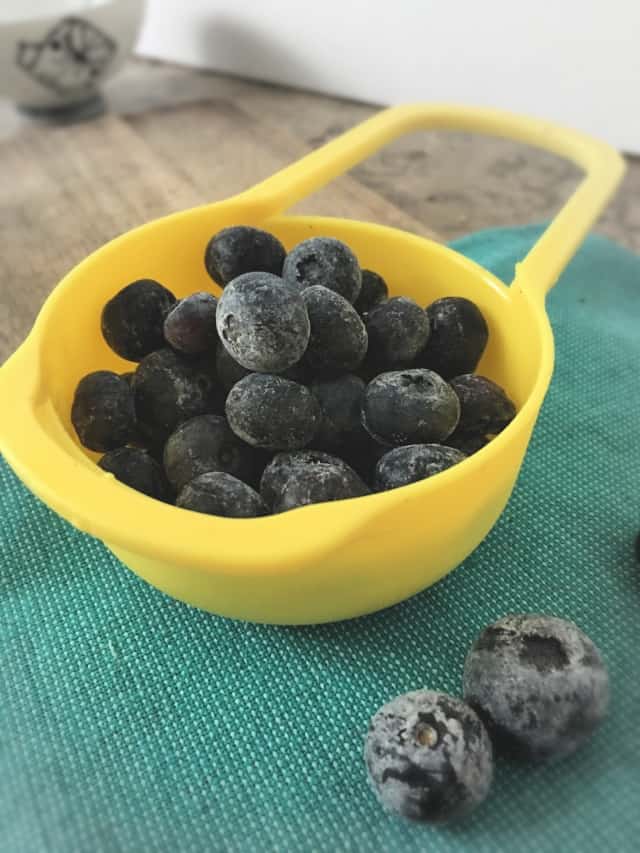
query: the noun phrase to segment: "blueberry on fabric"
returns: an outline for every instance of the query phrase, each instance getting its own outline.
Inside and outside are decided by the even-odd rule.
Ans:
[[[175,296],[166,288],[156,281],[149,279],[140,279],[126,286],[107,302],[102,311],[101,322],[102,333],[109,346],[122,358],[132,361],[139,361],[152,352],[164,346],[163,327],[166,315],[176,301]]]
[[[279,276],[281,275],[286,252],[280,241],[273,235],[263,230],[248,226],[233,226],[224,229],[213,236],[207,245],[205,252],[205,267],[211,278],[222,287],[239,276],[251,272],[265,272]]]
[[[464,817],[485,799],[490,790],[493,774],[493,758],[491,742],[483,723],[470,707],[458,699],[436,691],[422,690],[399,696],[380,708],[371,721],[365,745],[364,756],[370,785],[382,806],[388,811],[416,821],[431,823],[444,823]]]
[[[110,371],[96,371],[82,378],[75,391],[71,412],[71,420],[79,439],[84,446],[94,451],[104,452],[126,445],[135,433],[135,419],[134,400],[129,383],[122,377]]]
[[[599,651],[591,640],[571,621],[551,616],[536,614],[507,615],[483,629],[473,644],[465,660],[463,680],[464,698],[485,721],[497,750],[510,757],[539,762],[559,759],[572,753],[585,743],[606,715],[609,699],[608,674]]]
[[[283,268],[283,278],[293,286],[302,289],[319,285],[334,291],[353,304],[361,292],[362,275],[356,256],[347,245],[337,239],[326,237],[312,237],[298,244],[286,257]]]
[[[217,328],[220,339],[230,354],[240,365],[249,370],[265,373],[279,373],[292,366],[301,359],[309,343],[310,327],[308,312],[299,290],[271,273],[258,272],[245,274],[228,283],[220,298],[217,311]]]

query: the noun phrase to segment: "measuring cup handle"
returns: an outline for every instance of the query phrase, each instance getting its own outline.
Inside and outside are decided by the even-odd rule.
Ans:
[[[542,148],[573,161],[585,171],[586,176],[524,260],[517,265],[513,284],[543,297],[555,283],[561,271],[573,255],[615,190],[624,172],[624,160],[612,147],[587,135],[544,121],[498,110],[442,104],[402,105],[386,109],[267,179],[243,195],[259,206],[265,216],[280,213],[362,161],[384,145],[407,133],[428,129],[440,129],[469,131],[508,138]]]

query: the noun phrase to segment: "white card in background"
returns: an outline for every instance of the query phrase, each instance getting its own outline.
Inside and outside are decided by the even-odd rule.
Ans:
[[[446,100],[506,108],[555,120],[599,136],[625,150],[640,153],[640,48],[640,4],[631,0],[566,0],[562,2],[525,4],[506,0],[485,0],[481,3],[434,0],[317,0],[311,3],[287,0],[182,0],[179,5],[171,0],[149,0],[148,16],[138,50],[145,55],[382,104],[419,100]]]

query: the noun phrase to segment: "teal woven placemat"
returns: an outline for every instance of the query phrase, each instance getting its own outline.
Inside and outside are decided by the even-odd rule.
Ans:
[[[435,587],[388,611],[347,623],[310,628],[261,627],[217,618],[166,598],[127,571],[98,542],[74,530],[29,494],[0,459],[0,848],[11,853],[266,851],[523,851],[575,853],[636,850],[640,816],[640,653],[640,568],[633,558],[633,540],[640,526],[639,483],[640,259],[603,239],[590,237],[548,300],[557,342],[557,369],[515,493],[496,529],[466,563]],[[491,798],[468,822],[450,830],[410,825],[383,814],[366,785],[361,751],[368,718],[388,697],[422,686],[459,692],[464,653],[478,629],[504,613],[531,610],[572,617],[598,643],[611,670],[611,716],[586,748],[562,764],[536,770],[500,764]],[[482,233],[460,241],[456,247],[510,281],[514,265],[541,232],[535,227]]]

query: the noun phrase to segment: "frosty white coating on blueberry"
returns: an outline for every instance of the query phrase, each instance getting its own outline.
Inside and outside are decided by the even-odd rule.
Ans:
[[[463,681],[465,700],[476,709],[488,726],[497,749],[510,756],[535,761],[559,759],[573,752],[586,741],[605,716],[609,699],[608,676],[599,651],[590,639],[572,622],[556,617],[535,614],[507,615],[484,629],[474,643],[466,658]]]
[[[367,351],[367,333],[361,318],[350,303],[340,295],[322,286],[311,286],[301,293],[308,312],[310,327],[310,334],[303,362],[310,370],[320,376],[336,376],[355,370],[362,362]]]
[[[348,467],[346,462],[341,459],[326,452],[315,450],[303,450],[299,451],[276,453],[273,458],[265,468],[260,483],[260,492],[266,504],[271,507],[279,497],[287,482],[291,477],[296,475],[298,469],[318,464],[333,464]]]
[[[363,406],[363,423],[372,436],[383,444],[396,445],[427,443],[441,443],[453,432],[459,420],[460,406],[458,399],[451,386],[435,373],[424,369],[385,372],[374,378],[366,388]]]
[[[360,268],[356,257],[349,247],[337,239],[326,237],[312,237],[298,244],[286,257],[283,268],[283,278],[289,283],[299,289],[320,285],[338,293],[353,305],[360,293],[362,277]]]
[[[465,459],[466,455],[460,451],[450,447],[436,444],[416,444],[395,448],[388,452],[380,458],[376,466],[374,487],[379,491],[393,489],[428,478],[449,468]]]
[[[260,496],[248,485],[226,472],[209,472],[199,476],[184,486],[177,498],[176,505],[196,512],[232,518],[247,518],[265,515],[267,510]]]
[[[179,424],[197,415],[220,412],[222,405],[221,393],[215,377],[215,366],[210,359],[187,360],[167,347],[145,357],[137,368],[132,384],[138,425],[143,437],[153,445],[162,444]]]
[[[260,489],[263,498],[273,512],[282,512],[310,504],[359,497],[369,493],[369,489],[356,472],[343,460],[326,453],[314,451],[304,451],[295,453],[283,453],[276,455],[270,464],[266,467],[261,480]]]
[[[304,448],[311,442],[319,426],[321,415],[318,401],[305,386],[276,375],[253,373],[236,383],[230,391],[225,404],[226,415],[230,427],[237,436],[252,446],[272,450],[291,450]]]
[[[407,693],[387,703],[372,718],[366,740],[364,755],[370,784],[380,803],[389,811],[417,821],[440,823],[462,818],[482,802],[489,792],[493,774],[492,748],[486,729],[474,711],[459,699],[434,691],[425,690]]]
[[[205,266],[213,281],[224,287],[232,280],[243,274],[251,272],[265,272],[281,276],[286,251],[279,240],[273,235],[263,230],[248,226],[233,226],[224,229],[213,236],[207,245],[205,252]]]
[[[243,274],[228,284],[219,300],[216,320],[219,337],[225,347],[236,361],[248,370],[266,373],[280,373],[302,359],[309,341],[310,327],[307,309],[298,289],[286,283],[276,275],[260,272]]]

